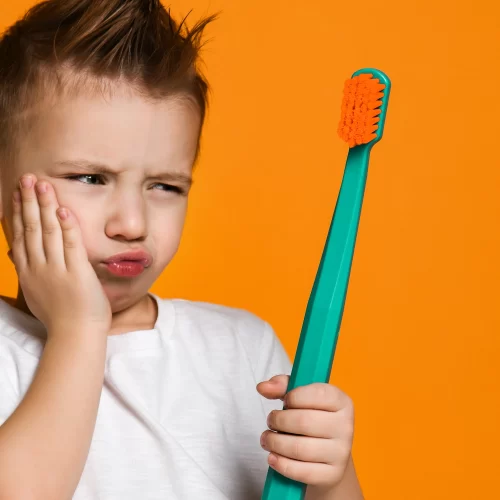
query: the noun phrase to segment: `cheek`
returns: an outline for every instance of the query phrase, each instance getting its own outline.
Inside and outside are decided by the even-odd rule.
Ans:
[[[54,181],[55,180],[47,179],[52,183],[55,194],[56,194],[58,205],[68,208],[75,217],[81,226],[84,219],[84,215],[81,209],[84,200],[77,195],[70,193],[66,190],[61,189]]]
[[[158,251],[158,255],[162,260],[169,261],[173,256],[177,250],[180,243],[185,221],[186,214],[185,210],[169,215],[171,216],[160,218],[154,221],[151,235],[155,246]]]
[[[77,189],[71,189],[76,186],[68,185],[60,186],[53,179],[52,182],[57,197],[59,205],[68,208],[77,221],[81,232],[83,242],[85,247],[89,253],[89,258],[91,255],[90,248],[91,242],[96,240],[96,234],[102,233],[103,229],[103,219],[96,214],[103,214],[100,206],[91,198],[86,194]]]
[[[72,206],[71,203],[65,203],[64,206],[68,208],[77,221],[78,225],[80,231],[83,244],[89,255],[90,258],[91,254],[91,249],[89,245],[92,241],[95,241],[96,230],[96,223],[88,216],[92,214],[86,213],[86,214],[80,209],[76,206]]]

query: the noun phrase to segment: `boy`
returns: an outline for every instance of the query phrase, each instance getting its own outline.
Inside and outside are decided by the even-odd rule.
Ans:
[[[0,500],[118,499],[259,500],[269,463],[283,475],[307,483],[307,500],[355,500],[363,497],[352,464],[353,410],[349,397],[327,383],[296,388],[286,395],[287,411],[282,409],[291,366],[271,326],[248,312],[210,304],[161,299],[147,291],[173,257],[179,245],[206,106],[207,84],[195,67],[203,29],[213,18],[204,19],[190,30],[178,28],[158,0],[49,0],[34,7],[23,19],[10,28],[0,42],[0,111],[1,115],[0,216],[19,279],[18,298],[0,300]]]

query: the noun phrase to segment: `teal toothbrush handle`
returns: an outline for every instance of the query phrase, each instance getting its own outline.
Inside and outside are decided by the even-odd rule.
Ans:
[[[369,143],[349,149],[348,156],[340,191],[319,267],[307,307],[287,392],[297,387],[314,383],[329,383],[330,376],[342,318],[365,190],[370,152],[373,144]],[[261,500],[301,500],[305,497],[306,485],[283,476],[273,469],[269,468]]]

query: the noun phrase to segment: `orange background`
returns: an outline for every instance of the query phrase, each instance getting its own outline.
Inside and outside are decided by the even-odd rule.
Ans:
[[[212,40],[203,55],[214,94],[204,139],[203,152],[195,180],[185,236],[178,256],[151,291],[156,293],[247,308],[271,322],[292,358],[295,352],[302,320],[340,185],[347,149],[336,136],[343,82],[358,68],[373,66],[387,72],[393,84],[384,138],[373,150],[371,165],[349,291],[332,381],[352,397],[357,409],[354,455],[367,500],[499,499],[497,480],[500,444],[499,382],[500,378],[499,263],[500,165],[494,145],[498,143],[499,92],[500,8],[496,2],[415,1],[355,2],[260,0],[177,0],[171,10],[177,17],[194,8],[190,20],[223,9],[222,17],[206,33]],[[16,278],[2,239],[0,251],[1,294],[16,294]],[[2,1],[0,25],[10,24],[33,2],[25,0]]]

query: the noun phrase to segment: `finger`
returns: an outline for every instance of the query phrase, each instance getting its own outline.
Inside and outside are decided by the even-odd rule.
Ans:
[[[335,413],[318,410],[287,409],[285,410],[274,410],[270,412],[267,421],[268,427],[273,430],[290,434],[300,435],[319,438],[333,438],[343,434],[347,430],[343,428],[345,419],[340,417]],[[342,425],[342,429],[339,429],[340,425]]]
[[[25,243],[28,265],[33,265],[37,263],[44,263],[46,262],[42,239],[41,231],[40,212],[37,197],[34,190],[34,183],[37,181],[34,175],[29,174],[22,176],[20,184],[21,186],[22,208],[22,218],[23,222]]]
[[[275,375],[270,380],[261,382],[257,386],[257,390],[260,394],[268,399],[279,399],[283,400],[285,396],[290,377],[287,375]]]
[[[27,257],[25,245],[24,231],[24,227],[22,219],[22,211],[21,196],[19,190],[16,190],[13,195],[13,238],[11,251],[12,253],[12,260],[17,270],[21,272],[27,267]]]
[[[300,408],[322,410],[332,412],[344,410],[351,412],[353,411],[353,405],[351,399],[339,389],[329,384],[321,383],[314,383],[309,385],[298,387],[288,392],[285,398],[285,403],[287,408]]]
[[[62,207],[57,210],[57,215],[61,226],[65,261],[66,267],[69,271],[80,271],[82,264],[88,263],[88,257],[82,239],[79,225],[75,217],[68,208]]]
[[[342,478],[345,468],[341,465],[332,465],[320,463],[304,462],[295,460],[272,453],[269,455],[268,462],[271,467],[282,475],[296,481],[312,486],[326,486],[337,483]]]
[[[304,436],[297,436],[286,434],[282,434],[270,431],[266,431],[262,434],[261,441],[261,445],[264,450],[292,459],[307,462],[324,463],[328,464],[339,463],[348,458],[350,451],[349,447],[341,441],[330,439],[315,438]]]
[[[65,260],[61,225],[57,216],[56,211],[59,206],[53,189],[50,183],[45,181],[38,181],[35,187],[39,202],[43,244],[47,262],[55,265],[61,268],[65,268]]]

